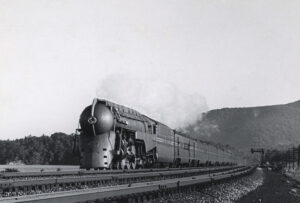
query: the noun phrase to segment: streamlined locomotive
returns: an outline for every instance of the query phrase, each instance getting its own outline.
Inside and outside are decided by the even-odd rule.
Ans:
[[[133,169],[137,168],[169,166],[173,167],[186,166],[198,166],[202,164],[236,164],[236,158],[232,150],[226,147],[202,141],[198,139],[172,129],[165,125],[140,113],[135,110],[114,103],[106,100],[102,100],[95,98],[92,104],[85,108],[80,117],[80,134],[79,145],[81,160],[81,168],[90,169],[106,169],[110,168],[121,169],[129,168]]]

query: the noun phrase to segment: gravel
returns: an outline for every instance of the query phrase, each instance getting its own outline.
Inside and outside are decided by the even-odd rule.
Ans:
[[[260,202],[281,203],[300,203],[300,183],[293,179],[283,174],[279,171],[274,171],[267,169],[264,172],[264,181],[263,185],[239,199],[236,203],[247,203]]]
[[[213,186],[208,186],[199,190],[186,193],[178,193],[171,196],[167,196],[149,201],[150,202],[158,202],[162,203],[167,202],[194,202],[205,203],[209,202],[220,203],[225,203],[234,202],[251,191],[256,189],[259,186],[263,184],[264,174],[262,169],[258,168],[251,174],[247,176],[232,180],[222,183],[211,185]]]

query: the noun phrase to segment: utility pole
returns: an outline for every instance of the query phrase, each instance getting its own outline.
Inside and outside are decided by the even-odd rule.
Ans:
[[[298,150],[293,146],[292,150],[293,156],[293,170],[295,167],[296,153],[296,151]]]
[[[297,152],[298,156],[297,159],[298,157],[297,162],[297,166],[299,170],[300,160],[300,144],[298,147],[298,152],[297,150],[298,154]]]
[[[209,178],[210,176],[210,164],[209,159],[210,161],[209,156],[209,152],[210,154],[209,150],[209,146],[207,143],[207,156],[208,168],[209,172],[208,170],[209,174]]]
[[[286,164],[286,167],[289,167],[290,159],[290,154],[289,149],[287,150],[285,156],[286,154],[286,162],[285,160]]]
[[[288,167],[289,171],[291,167],[291,151],[292,150],[288,149]]]

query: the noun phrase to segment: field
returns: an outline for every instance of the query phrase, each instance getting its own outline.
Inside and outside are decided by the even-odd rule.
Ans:
[[[71,165],[67,166],[68,165],[0,165],[0,171],[3,171],[8,168],[13,168],[17,169],[21,172],[39,172],[42,170],[46,172],[47,171],[57,171],[58,169],[62,171],[75,171],[79,170],[79,166],[73,165],[75,166]]]

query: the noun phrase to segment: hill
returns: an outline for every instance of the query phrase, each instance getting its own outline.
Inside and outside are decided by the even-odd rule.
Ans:
[[[292,103],[286,104],[287,106],[300,109],[300,101],[297,101]]]
[[[284,148],[291,145],[296,145],[300,144],[300,101],[283,105],[242,108],[227,108],[210,111],[204,114],[201,121],[198,121],[194,124],[189,126],[184,130],[189,133],[202,139],[223,144],[227,144],[244,151],[248,151],[252,147],[277,148]]]

